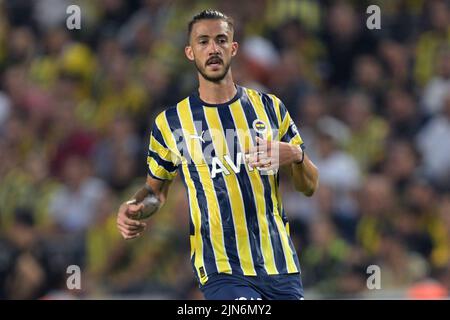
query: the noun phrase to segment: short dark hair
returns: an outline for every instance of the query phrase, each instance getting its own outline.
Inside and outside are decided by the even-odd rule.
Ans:
[[[234,23],[233,19],[221,12],[216,10],[208,9],[209,10],[204,10],[201,12],[195,15],[189,23],[188,26],[188,39],[190,36],[192,31],[193,25],[199,21],[204,20],[213,19],[222,20],[226,22],[232,31],[234,30]]]

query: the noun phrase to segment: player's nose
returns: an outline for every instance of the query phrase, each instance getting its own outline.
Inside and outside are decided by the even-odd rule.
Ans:
[[[209,53],[210,57],[212,55],[218,55],[220,53],[219,50],[219,46],[214,42],[216,41],[211,41],[210,44],[209,49]]]

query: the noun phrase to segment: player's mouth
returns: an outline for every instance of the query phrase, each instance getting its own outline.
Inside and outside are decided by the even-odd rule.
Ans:
[[[217,68],[223,64],[223,60],[217,57],[213,57],[209,59],[208,59],[206,63],[206,66],[211,66],[213,68]]]

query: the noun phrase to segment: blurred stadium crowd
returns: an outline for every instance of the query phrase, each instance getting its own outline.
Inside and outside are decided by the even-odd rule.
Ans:
[[[142,238],[128,242],[122,240],[114,224],[119,203],[129,198],[145,180],[148,132],[155,115],[197,89],[196,69],[183,57],[187,23],[194,14],[206,8],[217,8],[234,18],[240,50],[232,68],[236,83],[276,94],[283,100],[297,124],[310,156],[320,169],[321,187],[311,199],[294,192],[287,177],[282,177],[283,199],[291,224],[291,233],[299,254],[307,297],[326,298],[373,297],[366,286],[366,267],[373,264],[381,267],[381,294],[394,291],[397,298],[416,298],[428,293],[435,297],[448,296],[450,275],[450,7],[448,1],[418,0],[370,1],[256,0],[249,1],[89,0],[0,0],[0,299],[31,299],[129,297],[202,299],[189,264],[188,209],[185,193],[179,178],[172,185],[168,204],[150,221],[150,230]],[[82,290],[66,290],[66,267],[74,264],[82,267]],[[66,30],[66,9],[71,3],[81,6],[81,30]],[[366,7],[372,3],[381,6],[381,30],[366,29]]]

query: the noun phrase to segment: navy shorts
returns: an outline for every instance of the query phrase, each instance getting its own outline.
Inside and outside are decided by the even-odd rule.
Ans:
[[[224,274],[217,274],[211,275],[205,285],[199,287],[203,293],[206,300],[303,300],[304,292],[299,272],[294,274],[272,275],[248,276]]]

